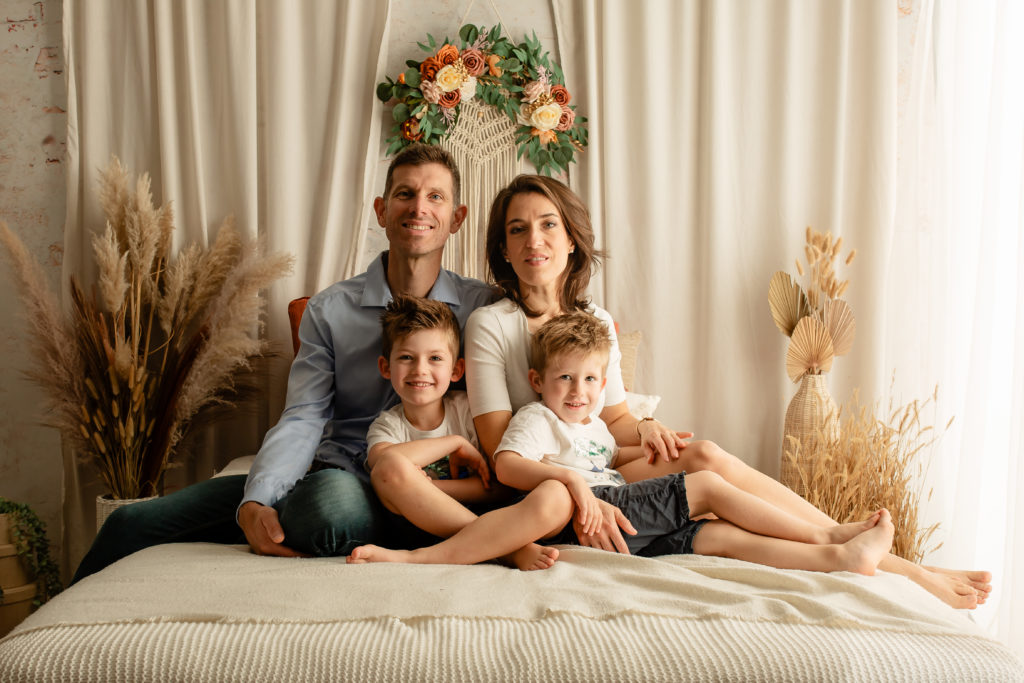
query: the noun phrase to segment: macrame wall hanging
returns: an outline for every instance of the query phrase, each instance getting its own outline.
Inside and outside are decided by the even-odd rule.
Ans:
[[[415,141],[442,145],[454,155],[462,176],[462,202],[470,208],[464,227],[449,241],[445,251],[444,266],[463,275],[485,279],[484,245],[487,217],[493,197],[521,170],[521,160],[524,156],[540,174],[563,174],[589,142],[584,117],[577,115],[559,66],[551,61],[534,34],[517,45],[501,34],[501,24],[489,28],[466,24],[460,29],[458,42],[445,38],[440,44],[428,33],[428,42],[418,44],[429,55],[420,61],[407,60],[407,70],[378,84],[376,94],[383,102],[392,102],[393,134],[388,140],[387,157]]]

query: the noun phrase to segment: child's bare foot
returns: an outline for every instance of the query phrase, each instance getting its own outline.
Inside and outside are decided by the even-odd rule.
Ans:
[[[366,545],[355,548],[347,558],[347,563],[352,564],[356,564],[380,562],[400,562],[405,563],[412,562],[411,552],[403,550],[395,550],[384,548],[374,545]]]
[[[864,532],[874,527],[878,524],[882,511],[880,510],[874,513],[864,521],[836,525],[822,529],[824,536],[821,543],[828,544],[843,544]]]
[[[922,566],[928,571],[939,575],[946,580],[968,586],[977,592],[978,604],[983,604],[992,591],[992,573],[982,570],[971,571],[965,570],[955,570],[929,566]]]
[[[514,565],[523,571],[540,570],[549,568],[554,565],[558,557],[559,553],[558,549],[553,547],[542,546],[535,543],[530,543],[511,554],[509,558]]]
[[[841,562],[845,570],[873,576],[879,563],[888,553],[892,545],[894,529],[889,512],[883,508],[875,525],[843,544],[839,548]]]

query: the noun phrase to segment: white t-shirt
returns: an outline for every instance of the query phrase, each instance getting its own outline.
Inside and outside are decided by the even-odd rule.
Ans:
[[[416,429],[405,416],[401,403],[379,414],[370,427],[367,433],[367,451],[379,443],[398,444],[423,439],[454,435],[464,436],[475,448],[480,448],[469,407],[466,391],[450,391],[443,397],[444,417],[441,423],[436,429],[424,431]]]
[[[530,349],[531,334],[528,327],[528,319],[520,307],[507,297],[495,303],[476,309],[467,321],[465,333],[466,380],[472,414],[476,416],[496,411],[517,411],[525,405],[540,399],[529,383]],[[594,413],[599,413],[605,405],[615,405],[627,399],[620,368],[621,355],[611,316],[599,307],[591,306],[589,311],[607,325],[612,341],[612,345],[607,372],[607,383]]]
[[[496,452],[513,451],[525,458],[573,470],[581,474],[590,486],[618,486],[626,483],[622,475],[612,468],[618,448],[612,435],[605,424],[596,413],[591,415],[587,424],[571,424],[563,421],[540,401],[525,405],[513,416]]]

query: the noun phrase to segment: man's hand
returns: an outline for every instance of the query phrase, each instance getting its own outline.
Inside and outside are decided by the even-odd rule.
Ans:
[[[631,535],[635,535],[637,531],[619,508],[598,498],[602,519],[601,524],[596,532],[591,534],[584,534],[578,520],[574,516],[573,525],[580,545],[625,554],[631,554],[622,535],[622,530]]]
[[[687,440],[695,435],[691,432],[675,432],[656,420],[646,420],[638,424],[638,429],[641,434],[641,446],[649,464],[653,464],[659,457],[667,462],[678,459],[680,455],[679,451],[687,447]]]
[[[309,556],[283,545],[285,536],[279,521],[277,511],[272,507],[263,505],[255,501],[248,501],[239,508],[238,521],[253,552],[260,555],[268,555],[286,557],[305,557]]]
[[[480,479],[485,489],[490,490],[490,471],[486,459],[468,440],[462,439],[460,447],[449,454],[449,468],[453,479],[459,478],[460,469],[464,467],[475,473]]]

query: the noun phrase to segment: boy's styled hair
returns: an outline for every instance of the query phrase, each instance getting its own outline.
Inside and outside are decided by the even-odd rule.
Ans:
[[[452,176],[453,200],[454,207],[460,205],[460,173],[455,160],[451,153],[439,146],[420,143],[412,143],[398,152],[389,165],[387,172],[383,197],[385,201],[389,200],[393,184],[393,174],[395,169],[402,166],[418,166],[430,163],[438,163],[447,168]]]
[[[460,328],[457,319],[447,304],[433,299],[401,294],[396,294],[381,316],[382,332],[382,355],[390,361],[390,354],[394,345],[415,332],[427,330],[441,330],[447,334],[454,359],[458,357],[460,342]]]
[[[586,354],[599,353],[604,355],[606,364],[612,346],[612,342],[606,325],[592,314],[581,311],[573,311],[553,318],[543,324],[535,334],[531,342],[531,368],[541,374],[545,371],[549,362],[553,357],[564,354]]]

